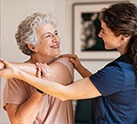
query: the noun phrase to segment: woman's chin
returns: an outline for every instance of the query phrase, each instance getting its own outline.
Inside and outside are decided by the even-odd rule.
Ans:
[[[115,48],[112,48],[105,46],[105,49],[108,50],[113,50]]]

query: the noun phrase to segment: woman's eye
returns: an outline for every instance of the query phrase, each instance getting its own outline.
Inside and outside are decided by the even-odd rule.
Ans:
[[[56,32],[55,35],[58,35],[58,32]]]
[[[102,28],[101,32],[104,34],[105,34],[105,32]]]
[[[47,38],[51,36],[52,35],[46,35],[45,38]]]

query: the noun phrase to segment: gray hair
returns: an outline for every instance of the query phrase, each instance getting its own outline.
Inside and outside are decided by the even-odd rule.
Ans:
[[[37,45],[39,41],[38,42],[37,33],[37,27],[42,24],[53,24],[56,28],[57,24],[57,19],[50,14],[46,14],[38,12],[33,14],[32,15],[25,18],[19,25],[17,29],[17,31],[15,35],[16,40],[20,50],[25,54],[28,55],[30,55],[34,52],[32,51],[28,48],[28,44]]]

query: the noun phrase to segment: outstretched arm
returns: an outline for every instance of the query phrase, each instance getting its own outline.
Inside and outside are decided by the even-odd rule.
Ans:
[[[20,104],[11,103],[7,103],[4,107],[6,110],[11,123],[14,124],[28,124],[33,123],[36,117],[37,116],[41,101],[43,97],[41,94],[36,91],[35,91],[28,100],[27,99],[24,103]],[[7,70],[9,69],[5,69],[5,72],[3,72],[4,75],[9,72],[11,72]],[[2,66],[5,68],[6,66],[7,65]]]
[[[62,54],[61,57],[65,57],[69,58],[70,62],[74,65],[74,67],[83,78],[87,77],[91,75],[92,75],[92,73],[82,65],[77,55],[75,54]]]
[[[6,76],[8,77],[17,78],[23,80],[29,84],[35,87],[40,89],[46,93],[58,98],[62,100],[77,99],[82,99],[93,98],[101,95],[101,94],[89,79],[88,77],[77,81],[69,85],[65,86],[60,84],[55,81],[50,81],[46,79],[40,78],[35,77],[16,68],[12,66],[8,63],[4,61],[6,67],[9,72],[6,73],[5,78]],[[41,69],[44,74],[44,70],[43,68]],[[4,76],[1,71],[0,75]],[[40,66],[39,69],[40,71]]]
[[[35,64],[29,63],[15,62],[8,62],[13,65],[17,68],[23,71],[32,75],[33,75],[37,76],[36,75],[37,68]],[[4,67],[4,65],[1,61],[0,63],[0,69],[3,69]]]
[[[53,70],[50,72],[50,76],[47,76],[51,79],[49,80],[56,81],[64,85],[66,85],[72,82],[73,80],[73,78],[71,74],[69,73],[71,73],[65,65],[58,61],[52,63],[48,66]],[[13,62],[8,62],[10,65],[15,67],[18,68],[18,69],[30,74],[36,76],[37,74],[37,68],[36,64],[30,63]],[[5,66],[1,60],[0,63],[0,70],[4,69]],[[65,61],[67,61],[66,58]],[[59,76],[62,75],[64,76]],[[6,77],[9,78],[11,77]]]
[[[10,119],[13,124],[20,123],[24,124],[28,124],[32,123],[35,119],[36,115],[37,117],[38,110],[40,106],[40,102],[43,97],[41,94],[36,91],[36,92],[32,94],[32,95],[27,101],[20,105],[16,104],[12,104],[8,103],[6,106],[7,111]],[[62,63],[58,62],[53,62],[55,63],[50,64],[50,68],[52,68],[52,72],[47,76],[51,78],[49,79],[54,81],[56,80],[60,83],[64,85],[70,84],[71,83],[73,78],[72,77],[70,73],[67,68]],[[5,77],[8,78],[17,78],[15,74],[19,71],[19,68],[17,68],[13,65],[15,64],[6,64],[6,62],[2,60],[2,61],[4,64],[3,68],[0,72],[0,75]],[[22,73],[27,74],[30,76],[30,74],[26,73],[23,71],[21,71]],[[36,87],[35,85],[31,85],[33,86],[39,89],[40,89],[40,87]],[[25,78],[24,76],[23,78]]]

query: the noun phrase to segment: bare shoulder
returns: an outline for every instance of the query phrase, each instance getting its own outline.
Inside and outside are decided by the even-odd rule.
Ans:
[[[65,57],[58,57],[55,61],[55,62],[68,63],[70,64],[71,62],[70,63],[69,58]]]
[[[61,63],[65,66],[66,66],[69,71],[70,72],[72,77],[73,77],[74,73],[74,68],[73,64],[69,61],[69,58],[65,57],[60,57],[58,58],[57,58],[56,62],[60,62]]]
[[[73,68],[74,70],[74,68],[73,64],[69,61],[69,58],[65,57],[61,58],[63,57],[58,57],[60,58],[57,58],[55,62],[59,62],[63,64],[69,68]]]
[[[73,81],[74,77],[74,70],[73,63],[72,65],[68,58],[57,58],[54,62],[49,65],[52,69],[53,71],[52,70],[53,73],[54,81],[59,82],[64,85],[68,84]],[[60,76],[61,75],[63,76]]]

